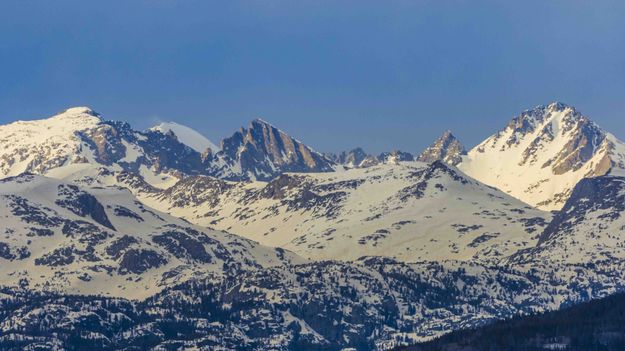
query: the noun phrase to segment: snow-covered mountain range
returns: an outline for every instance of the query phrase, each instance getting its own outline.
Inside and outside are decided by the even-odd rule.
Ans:
[[[87,107],[71,108],[48,119],[13,122],[0,128],[0,348],[71,348],[77,342],[110,349],[139,347],[260,350],[305,349],[383,349],[521,313],[533,313],[622,291],[625,287],[625,222],[625,145],[568,105],[554,103],[523,112],[502,130],[469,151],[448,131],[418,156],[396,150],[374,156],[359,148],[338,155],[322,154],[259,118],[222,141],[219,147],[188,127],[168,122],[140,132],[123,122],[108,121]]]
[[[125,170],[140,175],[153,186],[168,187],[186,175],[211,175],[226,179],[243,180],[255,179],[268,180],[284,172],[316,172],[333,171],[333,162],[278,129],[259,119],[252,121],[248,129],[243,128],[231,137],[223,140],[221,148],[214,146],[210,141],[191,129],[174,123],[161,124],[145,131],[134,131],[127,123],[103,120],[99,114],[86,107],[74,107],[46,119],[30,121],[19,121],[0,127],[0,176],[13,176],[25,172],[44,174],[61,167],[72,169],[96,165],[104,166],[113,171]]]
[[[338,154],[326,153],[326,157],[332,160],[337,164],[349,169],[354,168],[365,168],[381,164],[397,164],[400,162],[414,161],[414,157],[411,153],[398,150],[393,150],[389,152],[383,152],[376,156],[375,155],[367,154],[362,148],[358,147],[349,151],[344,151]]]
[[[438,161],[431,164],[419,163],[403,163],[399,165],[383,165],[334,173],[284,174],[270,182],[238,183],[200,176],[186,178],[167,190],[152,189],[146,193],[140,186],[132,190],[144,203],[202,226],[234,232],[267,245],[286,248],[311,259],[334,259],[351,260],[367,255],[383,255],[405,261],[450,259],[492,261],[535,244],[542,229],[552,219],[550,214],[530,207],[506,194],[471,179],[453,167]]]

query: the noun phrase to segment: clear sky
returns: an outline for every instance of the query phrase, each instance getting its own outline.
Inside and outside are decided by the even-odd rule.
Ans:
[[[217,142],[255,117],[261,117],[321,151],[335,151],[360,146],[373,153],[395,148],[418,153],[445,129],[452,129],[468,148],[503,127],[510,118],[527,108],[557,100],[570,104],[619,137],[625,140],[625,1],[320,1],[161,1],[62,1],[1,0],[0,5],[0,123],[47,116],[71,106],[89,105],[108,119],[126,120],[141,130],[161,120],[171,120],[191,126]]]

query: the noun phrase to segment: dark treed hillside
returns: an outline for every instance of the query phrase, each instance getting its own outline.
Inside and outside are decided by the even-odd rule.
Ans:
[[[610,297],[581,304],[562,310],[534,316],[516,318],[511,320],[498,322],[478,329],[464,330],[452,333],[433,341],[409,347],[401,348],[396,351],[523,351],[546,350],[588,351],[617,351],[625,350],[625,294],[618,294]]]

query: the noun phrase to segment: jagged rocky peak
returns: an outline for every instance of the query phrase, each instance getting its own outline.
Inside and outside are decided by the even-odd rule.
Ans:
[[[440,137],[432,144],[427,148],[418,156],[417,160],[423,162],[433,162],[437,160],[441,160],[455,166],[462,162],[462,156],[467,154],[466,150],[459,140],[454,136],[450,130],[446,130],[441,137]]]
[[[528,203],[546,210],[558,210],[563,206],[576,183],[583,178],[606,175],[612,168],[625,168],[625,144],[590,120],[573,107],[560,102],[556,102],[546,105],[542,105],[525,111],[508,122],[505,128],[487,139],[469,152],[467,157],[458,165],[460,169],[474,178],[490,185],[495,186]]]
[[[531,109],[525,110],[518,116],[513,118],[507,125],[506,129],[511,129],[518,133],[525,134],[534,131],[535,128],[543,122],[552,118],[566,118],[572,120],[576,120],[582,118],[582,115],[573,107],[561,102],[556,101],[546,105],[539,105]]]
[[[334,162],[321,154],[262,119],[258,118],[252,121],[247,128],[242,128],[221,142],[221,151],[214,156],[212,174],[222,178],[239,180],[246,179],[269,180],[284,172],[327,172],[333,170]]]
[[[336,163],[344,166],[348,168],[366,168],[380,164],[398,164],[399,162],[410,161],[414,161],[414,157],[412,154],[398,150],[394,150],[390,152],[383,152],[377,156],[368,154],[361,148],[358,147],[349,151],[343,151],[337,155],[333,154],[329,154],[329,158]]]

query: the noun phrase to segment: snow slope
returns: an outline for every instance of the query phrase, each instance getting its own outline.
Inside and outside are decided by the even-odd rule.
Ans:
[[[200,225],[234,232],[266,245],[286,248],[310,259],[335,259],[350,260],[369,255],[382,255],[406,261],[454,259],[494,262],[517,251],[534,245],[541,230],[552,217],[549,213],[536,210],[501,192],[469,178],[456,169],[441,162],[430,164],[414,162],[395,165],[381,165],[364,169],[353,169],[335,173],[285,174],[268,183],[262,182],[239,183],[225,181],[209,177],[188,177],[167,190],[147,189],[131,181],[125,182],[143,202],[155,208]],[[120,182],[120,177],[102,182]]]
[[[209,148],[215,153],[221,149],[207,138],[198,132],[186,126],[173,122],[163,122],[149,129],[159,131],[165,134],[170,131],[174,133],[180,142],[192,148],[198,152],[203,153]]]
[[[304,261],[298,257],[284,250],[267,248],[232,234],[205,229],[146,207],[126,190],[112,187],[83,188],[46,177],[25,174],[0,180],[0,286],[20,286],[40,290],[62,291],[66,293],[99,294],[137,298],[150,296],[168,286],[198,276],[221,275],[228,271],[236,271]]]

